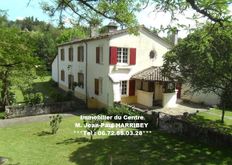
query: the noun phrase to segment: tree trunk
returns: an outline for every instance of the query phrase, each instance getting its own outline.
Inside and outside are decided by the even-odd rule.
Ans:
[[[8,99],[9,95],[9,81],[8,79],[9,73],[8,69],[7,71],[3,72],[2,81],[2,87],[1,96],[2,100],[1,100],[4,111],[5,110],[5,106],[9,105],[9,97]]]
[[[93,139],[93,134],[91,134],[90,139],[91,142]]]
[[[225,110],[224,106],[222,109],[221,122],[222,123],[224,123]]]

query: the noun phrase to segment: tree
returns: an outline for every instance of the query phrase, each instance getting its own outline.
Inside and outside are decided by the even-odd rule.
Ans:
[[[42,9],[52,17],[57,16],[59,17],[59,21],[60,27],[63,27],[64,23],[64,19],[71,16],[73,18],[71,22],[77,25],[89,24],[94,20],[101,20],[102,18],[110,20],[113,20],[117,22],[123,27],[127,26],[131,28],[131,30],[134,30],[134,28],[137,24],[137,21],[134,14],[135,12],[139,11],[140,4],[136,1],[130,0],[59,0],[55,1],[49,1],[52,3],[42,3]]]
[[[199,18],[205,17],[210,21],[221,25],[225,22],[230,22],[232,18],[231,13],[228,7],[232,4],[231,0],[219,0],[215,1],[209,0],[153,0],[136,0],[138,1],[130,0],[58,0],[49,2],[54,2],[53,4],[49,3],[43,3],[42,8],[51,16],[59,16],[59,21],[63,26],[64,18],[70,15],[66,13],[72,13],[71,16],[74,20],[73,22],[80,24],[84,22],[90,22],[93,17],[98,17],[116,21],[123,27],[129,27],[134,33],[137,28],[131,28],[137,26],[137,21],[135,15],[140,11],[147,7],[152,5],[154,8],[154,12],[166,12],[171,13],[171,20],[177,22],[174,28],[189,28],[188,25],[184,25],[179,22],[177,15],[184,12],[190,9],[194,13],[190,18],[198,22]],[[162,28],[163,30],[173,28],[169,26]]]
[[[164,60],[164,74],[169,77],[190,84],[192,89],[197,92],[199,91],[209,93],[207,92],[212,92],[220,96],[221,100],[221,106],[223,110],[222,121],[224,117],[224,108],[232,108],[232,42],[232,24],[228,23],[223,26],[218,25],[214,25],[213,29],[211,24],[206,25],[204,28],[197,29],[194,33],[190,34],[169,52],[165,55]]]
[[[85,27],[81,26],[76,26],[72,28],[68,28],[60,30],[60,33],[58,37],[57,35],[56,42],[59,44],[70,41],[70,40],[77,39],[81,39],[87,37],[85,36],[90,36],[88,35],[89,33],[89,29]]]
[[[10,28],[2,27],[0,30],[1,41],[0,42],[0,79],[1,89],[0,87],[1,95],[1,103],[3,107],[10,104],[10,91],[11,87],[29,84],[33,81],[32,80],[36,74],[36,72],[42,65],[36,57],[32,55],[32,47],[30,47],[30,37],[27,32],[23,32],[18,29],[14,28]]]

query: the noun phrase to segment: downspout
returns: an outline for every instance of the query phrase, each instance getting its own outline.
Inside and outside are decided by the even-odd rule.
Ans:
[[[58,50],[57,61],[57,67],[58,69],[57,73],[58,77],[57,75],[58,81],[58,88],[59,86],[59,72],[60,74],[59,67],[59,52]]]
[[[85,71],[86,75],[85,73],[85,78],[86,82],[85,80],[86,88],[86,104],[88,108],[88,97],[87,93],[88,93],[87,83],[88,81],[87,80],[88,76],[87,78],[88,74],[87,73],[88,69],[87,64],[88,64],[88,60],[87,56],[88,52],[88,46],[87,42],[84,42],[86,46],[86,52],[85,50],[86,54],[86,61],[85,59],[86,63],[86,66],[85,64],[86,68]]]

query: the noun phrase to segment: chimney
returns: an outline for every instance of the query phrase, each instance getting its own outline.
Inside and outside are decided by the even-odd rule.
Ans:
[[[99,29],[97,25],[94,25],[90,27],[90,37],[95,37],[99,35],[99,30],[98,32]]]
[[[178,43],[178,30],[175,28],[172,32],[172,41],[174,45],[177,45]]]
[[[108,34],[109,33],[117,31],[117,27],[116,23],[112,22],[111,22],[107,25],[106,26]]]

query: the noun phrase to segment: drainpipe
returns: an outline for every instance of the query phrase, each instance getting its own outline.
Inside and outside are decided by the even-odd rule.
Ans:
[[[86,67],[85,74],[86,72],[85,77],[86,82],[85,80],[86,88],[86,104],[88,108],[88,99],[87,92],[88,94],[87,81],[88,83],[87,79],[88,73],[87,75],[88,68],[87,66],[88,62],[87,58],[88,59],[87,57],[88,51],[88,46],[87,42],[84,42],[86,46],[86,65],[85,65]]]
[[[60,74],[59,67],[59,49],[58,49],[57,62],[57,66],[58,70],[57,73],[58,77],[57,75],[58,81],[58,88],[59,86],[59,72]]]

